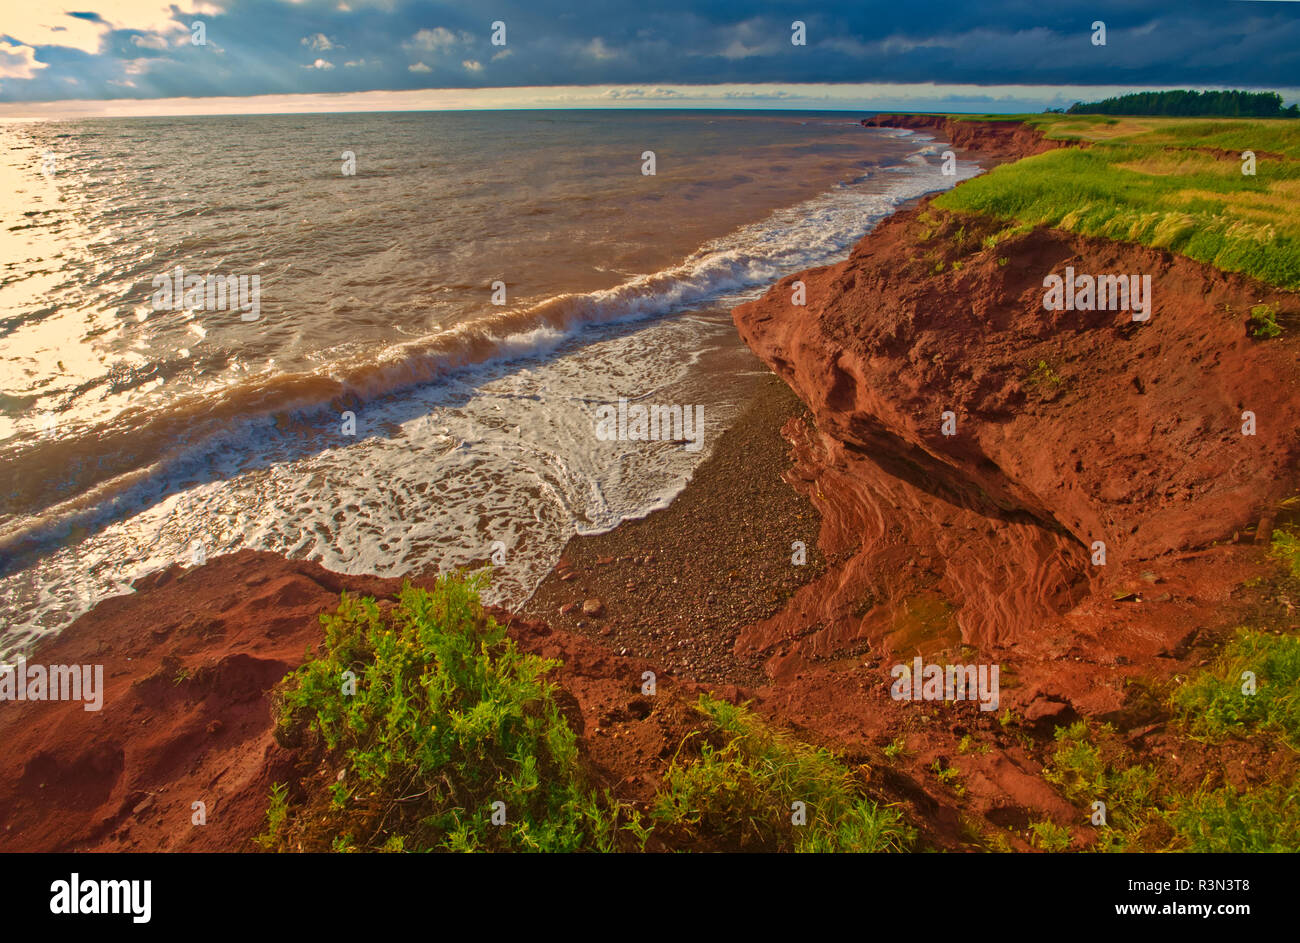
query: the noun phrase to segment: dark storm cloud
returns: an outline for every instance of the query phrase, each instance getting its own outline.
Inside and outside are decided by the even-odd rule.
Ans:
[[[45,33],[43,44],[18,33],[3,33],[14,62],[25,45],[45,67],[0,71],[0,100],[231,95],[453,87],[606,84],[929,82],[975,84],[1290,87],[1300,79],[1300,3],[1217,0],[1102,0],[1050,2],[1015,0],[817,3],[660,0],[654,3],[477,2],[456,4],[394,0],[213,0],[223,13],[189,13],[184,2],[172,8],[172,29],[143,30],[106,1],[66,15],[104,25],[99,49],[94,55],[56,45],[58,33]],[[507,23],[507,46],[490,44],[491,22]],[[194,20],[203,20],[208,45],[192,45],[189,31]],[[790,44],[793,20],[807,24],[807,46]],[[1093,46],[1091,27],[1098,19],[1106,24],[1107,45]]]

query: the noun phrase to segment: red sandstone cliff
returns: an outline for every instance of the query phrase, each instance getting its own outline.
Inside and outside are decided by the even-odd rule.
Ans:
[[[993,120],[967,121],[943,115],[913,114],[883,114],[861,120],[863,127],[885,127],[930,132],[950,143],[957,149],[977,151],[989,158],[1000,160],[1016,159],[1065,146],[1067,142],[1048,139],[1035,129],[1017,120]]]
[[[1151,568],[1153,562],[1233,539],[1297,486],[1299,374],[1294,340],[1260,341],[1247,336],[1245,315],[1259,301],[1295,311],[1294,296],[1159,250],[1037,229],[984,249],[981,240],[999,227],[992,221],[947,215],[922,206],[887,220],[840,264],[790,276],[733,315],[744,340],[809,404],[818,427],[788,429],[799,458],[791,481],[808,492],[823,513],[822,549],[843,561],[797,596],[786,612],[741,634],[739,650],[777,652],[792,638],[800,658],[824,657],[863,641],[901,653],[958,642],[941,627],[952,624],[963,642],[986,651],[1019,644],[1099,590]],[[1147,324],[1132,323],[1129,312],[1045,311],[1043,277],[1071,266],[1083,273],[1151,274],[1155,312]],[[795,279],[807,285],[807,307],[791,304]],[[957,435],[941,435],[941,414],[955,413]],[[1242,412],[1254,412],[1259,433],[1242,435]],[[1092,566],[1091,547],[1104,541],[1108,565]]]

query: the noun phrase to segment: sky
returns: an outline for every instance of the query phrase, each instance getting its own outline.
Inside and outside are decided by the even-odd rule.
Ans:
[[[393,0],[8,0],[0,19],[0,116],[219,113],[430,108],[587,107],[682,107],[879,108],[958,111],[1034,111],[1129,91],[1168,88],[1246,88],[1279,91],[1289,104],[1300,96],[1300,3],[1287,0],[909,0],[905,2],[764,2],[760,0],[566,0],[475,0],[463,3]],[[1099,22],[1104,24],[1105,45],[1097,44]]]

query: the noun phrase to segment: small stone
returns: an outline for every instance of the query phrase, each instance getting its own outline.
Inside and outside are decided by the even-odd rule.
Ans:
[[[147,811],[154,805],[154,796],[150,794],[133,808],[133,814],[138,816]]]
[[[605,610],[605,603],[599,598],[591,598],[584,601],[582,605],[582,610],[585,615],[595,618],[601,617]]]
[[[569,615],[575,612],[579,609],[579,604],[575,602],[569,602],[562,605],[559,610],[561,615]]]
[[[604,557],[597,558],[596,565],[601,566],[607,565],[611,564],[615,562],[615,558],[611,556]]]
[[[572,571],[568,571],[560,574],[558,578],[562,581],[571,581],[577,578],[578,574]]]

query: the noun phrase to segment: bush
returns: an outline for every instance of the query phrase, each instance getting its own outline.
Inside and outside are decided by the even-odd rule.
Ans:
[[[828,751],[803,744],[762,724],[749,709],[703,695],[695,708],[706,719],[706,729],[685,739],[665,776],[651,814],[657,835],[678,845],[699,841],[717,850],[772,851],[902,851],[910,847],[915,837],[896,810],[881,807],[867,797],[853,774]],[[793,805],[803,802],[806,824],[795,824]],[[695,754],[683,763],[682,750]]]
[[[1294,783],[1260,786],[1246,793],[1240,793],[1229,785],[1217,790],[1197,792],[1170,816],[1179,837],[1179,850],[1198,852],[1300,852],[1300,786]]]
[[[286,678],[278,693],[277,738],[289,745],[303,744],[338,770],[308,782],[305,806],[296,815],[272,801],[273,822],[264,845],[305,850],[508,850],[563,851],[612,849],[617,832],[616,811],[588,785],[579,761],[575,735],[552,697],[556,688],[544,676],[559,663],[520,653],[501,626],[483,612],[478,600],[479,581],[442,577],[432,592],[406,587],[388,612],[371,599],[344,595],[337,611],[320,617],[325,629],[324,651]],[[505,825],[493,824],[494,803],[504,803]]]
[[[1230,736],[1246,736],[1256,731],[1274,734],[1293,749],[1300,749],[1300,638],[1242,629],[1210,669],[1178,689],[1171,701],[1195,735],[1216,741]],[[1245,694],[1243,674],[1249,670],[1255,675],[1255,694]]]
[[[1250,313],[1248,331],[1252,337],[1266,339],[1278,337],[1283,333],[1276,320],[1276,309],[1266,304],[1253,305]]]

